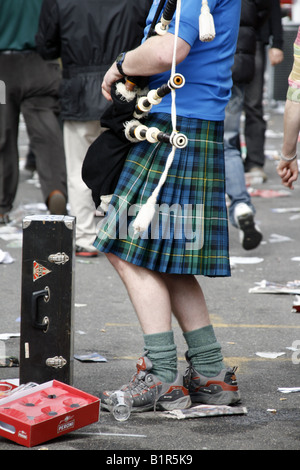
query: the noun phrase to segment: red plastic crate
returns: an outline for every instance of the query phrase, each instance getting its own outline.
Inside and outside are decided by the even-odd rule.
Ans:
[[[32,447],[93,423],[99,420],[100,399],[61,382],[54,380],[16,393],[0,399],[0,435],[19,444],[28,447]]]

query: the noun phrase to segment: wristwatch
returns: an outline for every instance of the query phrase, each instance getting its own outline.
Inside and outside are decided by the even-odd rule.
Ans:
[[[124,76],[125,77],[126,75],[123,70],[122,66],[125,58],[126,52],[121,52],[116,59],[116,65],[120,74]]]

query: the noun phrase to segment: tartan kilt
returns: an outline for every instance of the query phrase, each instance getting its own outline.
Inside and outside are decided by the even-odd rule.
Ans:
[[[122,259],[134,264],[159,272],[202,275],[214,277],[219,276],[230,276],[227,210],[225,200],[225,176],[223,142],[223,122],[199,120],[177,116],[177,130],[188,136],[188,145],[183,149],[176,149],[173,162],[168,172],[167,178],[158,195],[155,214],[148,230],[141,234],[134,233],[132,224],[140,208],[147,200],[154,190],[165,167],[166,160],[171,151],[171,145],[163,143],[151,143],[144,141],[134,144],[127,157],[107,213],[99,227],[99,231],[94,244],[99,251],[113,253]],[[149,127],[156,127],[167,133],[171,133],[172,127],[170,115],[162,113],[154,113],[149,115],[145,123]]]

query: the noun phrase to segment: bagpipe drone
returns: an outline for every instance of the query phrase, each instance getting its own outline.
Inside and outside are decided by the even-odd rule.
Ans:
[[[183,76],[175,72],[176,60],[176,44],[179,26],[181,5],[181,0],[161,0],[156,11],[146,39],[154,35],[162,35],[166,33],[176,11],[175,26],[175,40],[170,80],[155,90],[147,90],[146,77],[126,77],[114,83],[111,89],[112,104],[101,117],[101,126],[108,129],[101,133],[89,148],[85,157],[82,168],[82,179],[91,190],[96,209],[100,204],[106,210],[116,186],[126,158],[132,144],[144,140],[153,143],[162,142],[170,144],[171,150],[163,173],[157,186],[145,205],[141,209],[133,224],[137,232],[145,231],[153,217],[156,201],[159,191],[165,180],[173,159],[174,153],[177,148],[184,148],[188,143],[187,137],[176,130],[176,111],[175,102],[176,90],[184,86],[185,80]],[[159,103],[170,92],[172,96],[172,110],[171,114],[172,126],[172,133],[168,134],[153,127],[147,127],[142,121],[147,115],[152,107]],[[200,41],[211,41],[215,36],[214,22],[206,0],[202,0],[201,14],[199,19]]]

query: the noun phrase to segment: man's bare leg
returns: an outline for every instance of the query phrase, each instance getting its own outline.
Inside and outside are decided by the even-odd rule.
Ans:
[[[171,383],[175,380],[177,369],[177,355],[171,328],[172,310],[181,327],[188,346],[188,357],[192,366],[190,370],[193,375],[193,382],[197,390],[191,389],[189,393],[194,392],[194,401],[212,404],[231,404],[239,400],[239,394],[237,386],[233,381],[233,373],[227,378],[228,372],[224,367],[220,344],[216,340],[213,328],[210,323],[208,311],[202,290],[194,276],[184,275],[173,275],[157,273],[124,261],[112,254],[107,254],[108,258],[119,274],[125,285],[140,322],[144,333],[145,347],[147,351],[147,358],[151,360],[151,373],[164,382]],[[217,377],[218,393],[206,396],[206,393],[198,392],[198,386],[206,387],[208,383],[206,377]],[[190,406],[183,386],[181,399],[185,400],[183,407]]]
[[[160,273],[154,272],[142,267],[131,264],[119,258],[116,255],[108,253],[107,257],[118,273],[122,280],[126,288],[142,328],[144,334],[151,334],[165,332],[171,330],[171,305],[169,292],[165,283],[162,279]]]
[[[126,288],[138,318],[143,331],[144,347],[147,357],[152,363],[151,373],[164,382],[169,383],[173,383],[177,375],[177,349],[174,340],[171,322],[172,318],[170,297],[168,289],[160,274],[132,264],[125,261],[112,254],[108,254],[107,257],[119,274]]]
[[[209,376],[216,376],[224,367],[221,346],[216,339],[213,327],[211,324],[205,299],[201,288],[196,278],[191,275],[182,275],[164,274],[163,277],[169,290],[172,308],[172,310],[182,330],[188,346],[188,355],[197,371]]]
[[[201,328],[210,325],[210,319],[205,299],[201,288],[196,278],[192,275],[162,274],[162,276],[168,288],[170,296],[172,311],[176,318],[184,333],[185,332]]]

